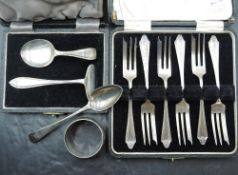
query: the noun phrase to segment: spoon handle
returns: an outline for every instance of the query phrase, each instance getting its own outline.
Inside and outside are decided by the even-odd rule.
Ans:
[[[97,53],[95,48],[84,48],[86,49],[82,49],[70,51],[56,51],[56,56],[60,56],[58,55],[65,56],[69,56],[83,59],[88,60],[95,60],[97,56]]]
[[[50,80],[40,79],[28,77],[19,77],[10,81],[9,84],[13,87],[17,89],[26,89],[39,87],[52,85],[69,84],[75,84],[79,83],[80,84],[84,84],[84,79],[68,80]]]
[[[29,133],[29,138],[31,142],[36,143],[40,141],[51,133],[59,127],[67,122],[73,118],[80,113],[89,109],[89,104],[87,104],[87,105],[80,109],[68,116],[51,124],[48,125],[30,134]]]

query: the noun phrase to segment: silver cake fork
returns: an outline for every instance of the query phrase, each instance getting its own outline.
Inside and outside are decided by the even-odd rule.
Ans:
[[[171,37],[167,38],[165,35],[164,42],[164,47],[162,46],[162,42],[158,36],[157,49],[157,71],[158,75],[162,80],[163,78],[165,90],[167,90],[168,84],[168,80],[172,75],[171,56]],[[166,98],[164,101],[164,106],[163,119],[162,128],[161,141],[163,144],[165,148],[169,148],[170,145],[172,141],[172,137],[171,132],[170,122],[168,106],[168,101]],[[162,56],[162,47],[164,51]]]
[[[142,105],[141,108],[141,120],[143,139],[144,145],[146,145],[146,139],[148,143],[148,145],[151,145],[151,136],[152,134],[152,139],[156,144],[157,145],[158,144],[157,137],[156,125],[155,116],[155,108],[154,104],[152,104],[150,100],[147,99]],[[149,68],[150,48],[150,42],[147,36],[145,35],[143,35],[140,41],[140,47],[143,65],[144,72],[145,78],[145,86],[148,91],[149,88]]]
[[[131,89],[133,85],[132,83],[133,81],[137,76],[137,38],[135,38],[134,43],[134,47],[133,45],[133,41],[132,37],[130,37],[129,44],[129,57],[128,54],[128,45],[124,38],[123,39],[123,76],[126,80],[127,79],[129,85],[129,89]],[[131,99],[129,99],[128,108],[127,124],[126,129],[125,142],[127,145],[129,149],[133,149],[134,146],[136,142],[136,138],[134,122],[133,109],[133,104]]]
[[[203,88],[203,77],[206,73],[206,69],[205,50],[205,33],[203,36],[202,47],[202,51],[201,48],[201,36],[199,33],[198,38],[198,42],[196,42],[196,40],[193,35],[191,38],[191,65],[193,74],[197,76],[199,79],[199,83],[201,88]],[[198,124],[197,137],[201,144],[204,145],[205,145],[208,138],[208,133],[206,120],[204,106],[204,100],[202,99],[200,99],[200,103],[199,116]]]
[[[188,140],[192,145],[193,143],[192,133],[191,129],[190,112],[190,106],[183,97],[182,100],[178,103],[176,105],[176,120],[177,132],[179,144],[179,145],[183,144],[181,142],[181,135],[182,133],[183,141],[184,145],[186,145],[186,140]],[[185,67],[184,69],[185,63],[185,56],[186,44],[184,39],[182,35],[178,35],[175,41],[175,48],[177,56],[178,63],[179,67],[181,84],[182,88],[182,91],[184,91],[185,85],[184,73]],[[180,125],[181,123],[181,127]]]
[[[219,97],[215,103],[211,105],[211,119],[213,134],[215,143],[217,146],[217,134],[218,132],[218,136],[220,144],[221,146],[222,144],[222,138],[229,146],[230,144],[229,137],[227,128],[226,117],[226,108],[225,103],[224,105]],[[216,86],[220,89],[219,69],[219,42],[216,36],[213,35],[210,39],[208,44],[213,66],[215,77],[216,82]]]

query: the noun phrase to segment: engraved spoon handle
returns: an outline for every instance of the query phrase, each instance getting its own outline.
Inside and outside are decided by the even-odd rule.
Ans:
[[[86,49],[82,49],[70,51],[60,51],[56,50],[55,55],[56,56],[60,56],[58,55],[65,56],[69,56],[83,59],[88,60],[95,60],[97,56],[96,49],[94,48],[84,48]]]

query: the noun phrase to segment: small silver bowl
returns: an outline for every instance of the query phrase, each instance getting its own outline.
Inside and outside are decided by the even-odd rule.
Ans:
[[[67,127],[65,132],[64,139],[65,145],[68,151],[73,155],[78,158],[90,158],[96,155],[101,149],[103,145],[105,137],[104,134],[103,130],[100,125],[96,122],[90,119],[80,119],[73,122]]]

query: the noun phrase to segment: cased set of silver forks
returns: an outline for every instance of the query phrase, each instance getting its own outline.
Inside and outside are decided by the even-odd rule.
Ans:
[[[165,91],[168,87],[168,79],[172,77],[172,36],[164,36],[162,41],[161,36],[158,36],[157,43],[157,76],[163,80]],[[191,63],[192,73],[198,77],[199,79],[200,88],[202,89],[204,84],[203,81],[203,77],[206,73],[206,38],[205,34],[199,34],[196,38],[192,33],[191,38]],[[188,141],[193,145],[193,137],[191,125],[190,112],[190,106],[187,101],[183,98],[175,105],[175,114],[178,140],[179,146],[183,145],[186,146]],[[148,146],[152,145],[152,140],[158,146],[157,128],[156,125],[155,105],[148,99],[141,105],[141,127],[143,139],[143,144]],[[138,38],[129,37],[129,44],[124,37],[123,39],[123,77],[128,81],[129,89],[133,89],[133,81],[137,76],[137,60]],[[222,145],[223,139],[229,146],[229,136],[227,131],[225,106],[219,98],[211,107],[211,119],[213,135],[215,144],[218,145],[217,136],[218,135],[220,145]],[[185,64],[186,42],[182,35],[178,35],[174,42],[174,45],[179,69],[182,91],[185,89]],[[151,43],[147,35],[143,35],[140,40],[139,45],[143,65],[146,89],[149,90],[149,64],[151,55],[150,54]],[[162,128],[160,141],[166,149],[169,148],[173,140],[171,132],[170,118],[169,107],[167,98],[165,98],[164,103]],[[129,98],[128,109],[127,124],[125,136],[125,142],[129,149],[133,149],[136,143],[137,143],[134,120],[133,111],[133,100]],[[204,106],[204,100],[202,97],[200,100],[199,114],[191,114],[194,115],[198,115],[197,139],[200,141],[201,145],[205,145],[208,138],[208,131]],[[219,42],[216,36],[213,35],[208,42],[208,46],[212,61],[215,77],[217,87],[220,88],[219,69]]]

